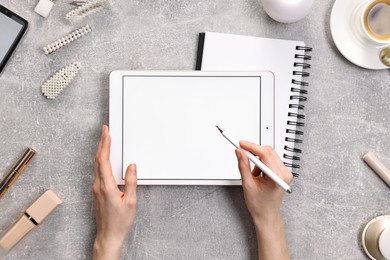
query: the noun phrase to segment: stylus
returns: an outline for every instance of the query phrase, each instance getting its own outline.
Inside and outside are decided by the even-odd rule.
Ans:
[[[290,193],[292,192],[291,187],[285,182],[276,174],[263,163],[255,156],[251,153],[240,147],[239,142],[228,133],[217,125],[216,126],[216,127],[225,138],[234,146],[238,149],[242,150],[247,156],[249,160],[253,162],[257,167],[271,179],[276,183],[284,190]]]

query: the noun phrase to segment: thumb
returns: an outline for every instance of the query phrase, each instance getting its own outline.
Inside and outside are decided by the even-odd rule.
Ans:
[[[128,200],[134,197],[136,197],[137,181],[137,173],[136,164],[130,164],[127,168],[125,178],[125,188],[124,190],[125,198]]]
[[[238,166],[241,176],[243,185],[244,184],[248,184],[253,181],[252,176],[249,160],[242,150],[238,149],[235,150],[235,151],[238,161]]]

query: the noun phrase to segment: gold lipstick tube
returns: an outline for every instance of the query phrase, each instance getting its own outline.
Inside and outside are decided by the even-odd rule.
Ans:
[[[0,199],[17,179],[27,166],[33,157],[35,156],[36,152],[34,149],[30,148],[26,148],[26,149],[23,154],[18,160],[16,164],[12,167],[10,171],[6,176],[0,183]]]

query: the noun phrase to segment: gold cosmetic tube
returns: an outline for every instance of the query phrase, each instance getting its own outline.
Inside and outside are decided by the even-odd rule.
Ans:
[[[27,166],[36,153],[36,151],[35,150],[31,148],[27,148],[17,162],[11,169],[9,173],[6,176],[0,183],[0,199],[17,179]]]
[[[52,190],[48,190],[36,201],[31,205],[19,219],[0,239],[0,260],[27,235],[31,231],[45,219],[53,210],[59,206],[62,202]]]

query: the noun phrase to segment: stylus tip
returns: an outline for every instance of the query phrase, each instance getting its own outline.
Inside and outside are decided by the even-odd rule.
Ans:
[[[287,191],[288,193],[292,193],[292,192],[291,188],[288,188]]]
[[[218,124],[214,126],[220,131],[221,134],[223,131],[224,130],[220,128]]]

